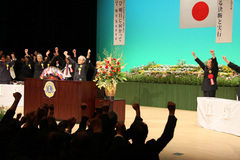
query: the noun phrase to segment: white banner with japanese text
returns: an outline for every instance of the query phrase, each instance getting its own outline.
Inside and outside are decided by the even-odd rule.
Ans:
[[[114,0],[114,45],[125,45],[125,0]]]
[[[233,17],[233,6],[234,0],[218,0],[217,5],[217,14],[216,31],[216,43],[232,43],[232,35]]]

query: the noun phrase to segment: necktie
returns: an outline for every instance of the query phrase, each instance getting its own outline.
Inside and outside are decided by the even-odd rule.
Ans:
[[[67,63],[66,68],[66,76],[68,76],[68,74],[69,68]]]

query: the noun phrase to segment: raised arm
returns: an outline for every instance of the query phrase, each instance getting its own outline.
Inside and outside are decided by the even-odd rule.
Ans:
[[[48,64],[50,60],[49,53],[50,55],[50,51],[49,49],[46,53],[47,59],[44,63],[44,66],[47,67],[47,63]]]
[[[11,107],[9,108],[7,112],[2,119],[1,123],[2,122],[3,122],[13,118],[14,115],[19,102],[20,101],[22,96],[19,92],[15,92],[14,94],[13,92],[14,101]]]
[[[77,56],[76,49],[73,49],[72,51],[74,56],[73,60],[76,62],[77,62]]]
[[[71,63],[74,65],[77,65],[77,63],[69,56],[67,51],[64,51],[64,54],[65,56],[70,62]]]
[[[152,146],[156,147],[155,149],[159,152],[168,144],[173,137],[175,128],[176,126],[177,118],[175,116],[175,111],[176,107],[175,103],[171,102],[168,102],[168,106],[167,106],[169,111],[169,115],[168,120],[163,133],[161,136],[156,142],[157,143]],[[156,141],[150,140],[150,141],[146,143],[149,143],[151,146],[151,143],[156,143],[154,142]]]
[[[205,65],[195,54],[195,52],[192,52],[193,57],[194,57],[196,62],[200,65],[200,66],[204,71]]]
[[[240,73],[240,67],[233,63],[228,60],[227,60],[226,56],[223,56],[223,60],[227,63],[229,67],[239,73]]]
[[[211,49],[210,52],[212,56],[212,63],[213,67],[218,67],[217,59],[216,59],[214,50]]]

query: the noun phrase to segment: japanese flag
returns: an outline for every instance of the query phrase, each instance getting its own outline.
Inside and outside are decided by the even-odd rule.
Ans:
[[[180,28],[190,28],[209,27],[214,27],[216,26],[217,8],[217,0],[180,0]]]

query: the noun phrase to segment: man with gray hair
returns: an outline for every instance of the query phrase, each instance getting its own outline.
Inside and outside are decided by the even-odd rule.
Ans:
[[[80,55],[78,58],[78,63],[77,63],[69,56],[67,51],[64,51],[64,54],[68,60],[69,60],[71,64],[73,64],[74,71],[74,75],[73,80],[78,81],[87,81],[87,72],[89,68],[90,60],[90,55],[91,51],[89,48],[86,59],[84,56]]]

